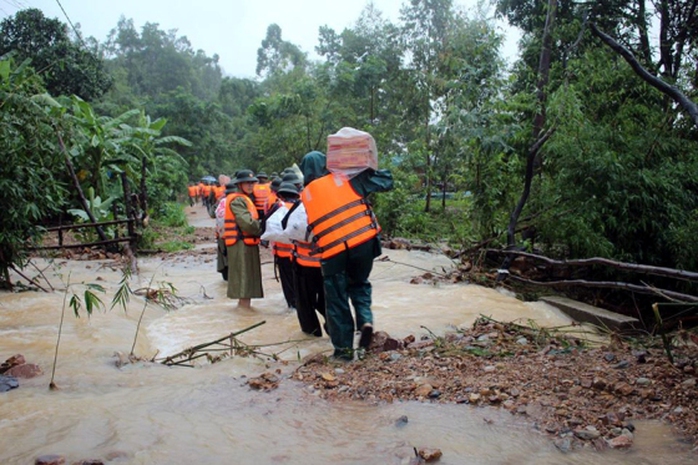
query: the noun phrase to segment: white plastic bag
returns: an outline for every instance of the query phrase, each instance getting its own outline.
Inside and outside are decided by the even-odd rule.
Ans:
[[[300,184],[303,185],[304,181],[304,176],[302,172],[296,163],[292,163],[294,164],[290,167],[294,172],[299,179]]]
[[[304,205],[302,202],[289,216],[287,224],[284,230],[285,237],[288,239],[297,241],[310,242],[312,235],[311,233],[307,239],[306,234],[308,223],[307,213]]]
[[[266,221],[265,232],[261,235],[261,240],[267,240],[273,242],[289,242],[288,238],[284,232],[281,222],[288,213],[288,209],[285,205],[281,205]]]
[[[377,152],[375,141],[369,133],[348,127],[344,127],[334,134],[329,135],[327,142],[327,169],[333,173],[340,173],[346,176],[350,179],[359,173],[369,168],[376,170],[378,167]]]
[[[217,234],[217,237],[223,237],[225,226],[225,216],[226,202],[227,196],[223,196],[217,205],[215,215],[216,213],[216,217],[215,230]]]

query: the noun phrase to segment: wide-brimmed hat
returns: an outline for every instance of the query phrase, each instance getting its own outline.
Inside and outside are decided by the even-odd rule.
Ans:
[[[237,184],[234,183],[234,182],[230,182],[225,185],[225,191],[226,195],[232,193],[237,192]]]
[[[295,184],[300,184],[301,182],[300,178],[298,176],[295,172],[291,171],[283,175],[282,179],[282,183],[285,182],[289,182]]]
[[[240,170],[236,173],[236,177],[233,182],[237,184],[244,182],[259,182],[258,178],[254,174],[252,170],[244,169]]]
[[[257,178],[261,178],[268,179],[268,175],[265,172],[261,171],[257,173]]]
[[[294,183],[285,181],[280,183],[280,185],[277,191],[278,194],[298,196],[299,195],[299,191],[297,187]]]
[[[282,180],[280,177],[276,176],[277,177],[274,177],[271,183],[271,190],[275,192],[277,191],[280,186],[282,182]]]

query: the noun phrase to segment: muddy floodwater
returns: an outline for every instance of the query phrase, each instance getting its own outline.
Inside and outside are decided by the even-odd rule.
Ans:
[[[35,277],[40,269],[57,290],[50,292],[0,293],[0,362],[18,353],[42,368],[44,375],[20,381],[20,387],[0,394],[0,464],[32,464],[37,456],[60,453],[70,463],[91,459],[113,464],[408,464],[414,456],[413,447],[439,448],[443,453],[440,464],[696,464],[696,457],[660,422],[636,422],[636,444],[628,451],[582,451],[562,453],[528,421],[496,409],[414,402],[383,404],[325,402],[310,388],[287,378],[300,359],[315,353],[332,353],[328,338],[308,338],[299,331],[296,315],[287,309],[269,259],[262,262],[266,298],[254,301],[252,310],[240,310],[226,296],[226,284],[215,270],[215,250],[209,246],[189,255],[139,258],[139,274],[130,279],[131,289],[175,286],[180,307],[170,312],[150,303],[145,309],[134,353],[147,359],[175,354],[194,345],[211,341],[260,322],[265,323],[239,337],[245,344],[265,346],[259,349],[287,362],[283,363],[238,357],[190,368],[140,362],[117,368],[115,353],[130,353],[145,300],[133,295],[125,312],[119,307],[76,318],[68,307],[62,332],[55,377],[58,390],[48,390],[60,319],[68,282],[68,294],[85,290],[81,283],[100,283],[106,290],[102,297],[108,307],[123,275],[112,261],[39,260],[26,272]],[[445,256],[420,252],[384,250],[383,260],[377,260],[372,274],[375,327],[397,337],[443,332],[470,325],[480,314],[506,321],[534,321],[543,326],[567,325],[570,319],[544,303],[524,303],[504,292],[466,284],[410,284],[410,279],[428,269],[439,273],[453,265]],[[252,390],[247,384],[248,378],[275,371],[282,380],[278,389],[267,392]],[[201,212],[198,225],[213,225]]]

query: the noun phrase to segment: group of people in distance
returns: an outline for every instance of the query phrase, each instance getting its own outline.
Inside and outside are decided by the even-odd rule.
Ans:
[[[197,183],[189,183],[188,188],[189,205],[194,206],[200,201],[203,206],[208,208],[210,204],[214,203],[218,199],[222,196],[225,190],[225,186],[221,186],[218,181],[206,181],[202,180]]]
[[[374,259],[381,254],[380,228],[367,198],[371,193],[388,191],[394,186],[390,171],[367,168],[349,177],[340,172],[328,172],[325,154],[313,150],[304,156],[299,165],[302,178],[292,169],[287,169],[270,183],[263,172],[256,174],[248,169],[238,170],[216,207],[217,235],[227,258],[227,298],[238,299],[238,307],[250,308],[252,299],[264,297],[259,249],[268,219],[281,208],[285,223],[295,210],[302,206],[307,216],[307,230],[304,240],[272,241],[270,245],[278,268],[283,294],[289,308],[295,308],[301,329],[306,334],[321,337],[324,330],[329,336],[334,348],[334,357],[340,360],[352,360],[354,356],[354,335],[359,330],[358,348],[368,348],[373,337],[372,288],[369,279]]]

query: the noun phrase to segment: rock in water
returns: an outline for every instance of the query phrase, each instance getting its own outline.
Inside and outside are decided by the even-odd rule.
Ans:
[[[38,457],[35,461],[35,465],[65,465],[66,461],[65,457],[58,455],[52,454],[45,455]]]
[[[44,373],[38,365],[29,363],[14,366],[7,370],[6,375],[13,377],[27,379],[42,375]]]
[[[0,375],[0,392],[5,392],[18,387],[20,385],[15,377],[9,376]]]
[[[442,452],[440,449],[426,448],[421,448],[418,450],[418,454],[426,463],[432,462],[438,460],[442,456]]]

